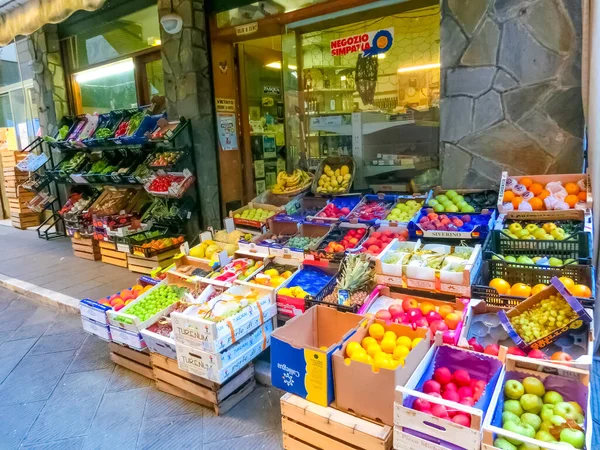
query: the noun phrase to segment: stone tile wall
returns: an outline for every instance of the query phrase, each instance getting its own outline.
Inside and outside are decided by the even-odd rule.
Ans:
[[[584,124],[581,89],[581,49],[582,19],[581,2],[574,0],[442,0],[441,47],[442,82],[440,146],[443,187],[485,187],[497,182],[503,169],[513,174],[568,173],[581,171]]]

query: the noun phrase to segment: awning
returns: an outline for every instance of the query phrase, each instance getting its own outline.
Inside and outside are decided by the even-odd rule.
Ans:
[[[63,21],[76,11],[81,10],[93,11],[99,8],[104,4],[106,0],[30,0],[25,3],[5,13],[0,13],[0,46],[8,45],[16,36],[23,35],[29,35],[39,29],[44,25],[50,23],[59,23]]]

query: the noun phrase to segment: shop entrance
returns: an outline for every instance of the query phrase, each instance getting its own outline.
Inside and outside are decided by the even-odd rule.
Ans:
[[[240,116],[242,136],[242,158],[244,166],[244,178],[247,197],[251,199],[262,193],[276,183],[277,173],[286,169],[286,148],[284,114],[284,101],[283,76],[288,72],[282,69],[283,57],[281,35],[241,42],[235,45],[240,99]]]

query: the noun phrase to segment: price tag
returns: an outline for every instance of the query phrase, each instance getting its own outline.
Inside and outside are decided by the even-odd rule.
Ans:
[[[338,304],[343,305],[350,297],[349,291],[347,290],[338,290]]]

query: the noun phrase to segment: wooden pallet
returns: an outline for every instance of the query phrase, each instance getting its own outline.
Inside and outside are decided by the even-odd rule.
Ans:
[[[111,361],[130,370],[153,380],[155,379],[149,352],[146,348],[144,351],[138,351],[122,345],[113,342],[109,343]]]
[[[222,415],[236,405],[253,391],[256,385],[254,374],[254,367],[251,363],[222,385],[194,375],[179,369],[177,361],[155,353],[151,353],[151,359],[157,388],[162,391],[208,407],[213,409],[217,415]]]
[[[99,247],[102,249],[112,250],[116,250],[116,245],[114,242],[102,241],[98,241],[99,243]]]
[[[342,450],[388,450],[392,448],[393,440],[393,432],[392,427],[372,422],[338,410],[331,407],[324,407],[308,401],[300,397],[287,393],[281,398],[282,425],[284,449],[289,450],[313,450],[318,449],[327,450],[331,449]]]
[[[126,268],[128,267],[127,258],[127,253],[121,252],[114,250],[110,250],[102,246],[102,242],[101,241],[100,246],[101,261],[106,263]]]
[[[131,254],[128,255],[128,266],[129,270],[136,273],[149,274],[156,268],[163,268],[167,267],[173,263],[173,257],[179,253],[179,249],[174,249],[149,258]]]
[[[72,238],[72,246],[74,251],[74,255],[81,258],[95,261],[101,259],[100,248],[98,245],[98,242],[90,238]]]

